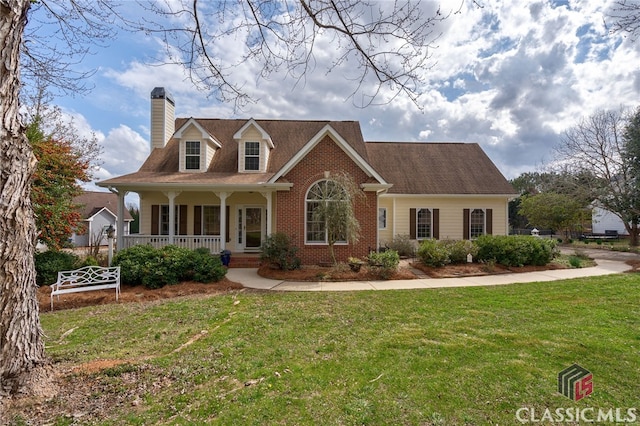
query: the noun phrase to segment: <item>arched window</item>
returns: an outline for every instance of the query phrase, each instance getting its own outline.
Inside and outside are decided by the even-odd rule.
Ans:
[[[320,243],[324,244],[328,243],[329,237],[328,232],[330,231],[327,226],[327,215],[334,215],[336,204],[331,203],[339,203],[346,202],[345,192],[343,188],[333,180],[323,180],[317,182],[310,187],[306,195],[305,234],[307,243]],[[335,239],[340,242],[346,242],[346,230],[338,228],[334,232],[339,236]]]

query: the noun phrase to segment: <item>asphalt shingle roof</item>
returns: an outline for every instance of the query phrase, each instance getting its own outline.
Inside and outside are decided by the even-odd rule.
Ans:
[[[388,193],[404,194],[516,194],[511,186],[477,143],[442,143],[364,142],[359,122],[353,121],[254,120],[269,134],[275,147],[270,154],[267,173],[238,173],[238,145],[232,136],[249,120],[245,119],[195,119],[199,124],[223,146],[216,153],[207,171],[202,173],[179,173],[179,140],[171,139],[164,148],[154,149],[138,172],[103,181],[102,185],[157,183],[194,185],[219,184],[255,184],[268,181],[324,127],[329,124],[368,163],[389,183],[394,185]],[[178,130],[189,118],[178,118],[175,124]]]

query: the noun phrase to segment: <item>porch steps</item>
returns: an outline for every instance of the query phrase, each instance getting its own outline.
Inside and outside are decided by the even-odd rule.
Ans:
[[[258,268],[260,265],[260,259],[258,254],[236,253],[232,253],[229,266],[231,268]]]

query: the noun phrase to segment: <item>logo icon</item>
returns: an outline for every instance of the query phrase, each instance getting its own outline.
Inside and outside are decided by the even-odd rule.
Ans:
[[[593,377],[592,373],[577,364],[573,364],[573,365],[561,371],[558,375],[558,392],[570,399],[574,401],[578,401],[589,395],[593,392]]]

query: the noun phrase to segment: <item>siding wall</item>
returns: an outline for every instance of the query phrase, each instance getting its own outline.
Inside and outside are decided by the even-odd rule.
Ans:
[[[244,160],[245,148],[245,142],[260,142],[260,156],[259,171],[262,172],[266,171],[270,149],[262,138],[262,134],[253,126],[249,126],[244,132],[241,139],[240,138],[238,149],[238,163],[239,171],[243,173],[245,164]]]
[[[440,239],[454,239],[459,240],[463,238],[463,209],[492,209],[492,226],[494,235],[508,235],[507,199],[503,197],[479,197],[475,196],[445,197],[430,196],[416,197],[382,195],[379,199],[379,207],[387,207],[387,228],[379,231],[380,244],[384,246],[386,242],[392,241],[395,235],[408,235],[410,230],[409,215],[410,208],[420,208],[439,209]]]
[[[164,99],[151,99],[151,149],[156,148],[162,148],[174,133],[174,128],[175,124],[174,119],[175,106]]]
[[[198,173],[206,171],[214,156],[216,148],[203,139],[202,141],[202,134],[195,126],[191,125],[182,135],[179,146],[179,171],[189,173]],[[186,161],[186,141],[200,141],[200,170],[187,170],[185,165]]]

